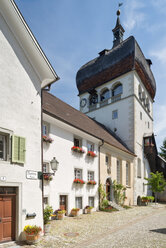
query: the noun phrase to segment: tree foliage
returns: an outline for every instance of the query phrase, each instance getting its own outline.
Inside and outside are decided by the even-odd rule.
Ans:
[[[125,193],[126,189],[127,188],[122,185],[123,184],[118,184],[114,179],[113,185],[114,191],[114,197],[117,204],[124,205],[124,202],[126,198]]]
[[[150,173],[151,177],[149,178],[144,178],[148,181],[147,185],[149,185],[151,190],[155,193],[155,203],[157,199],[157,193],[162,192],[164,191],[166,184],[166,180],[165,182],[164,176],[162,172],[160,174],[158,171],[155,173],[150,172],[152,173]]]
[[[163,142],[163,144],[160,148],[161,152],[159,153],[161,157],[165,159],[166,161],[166,137]]]

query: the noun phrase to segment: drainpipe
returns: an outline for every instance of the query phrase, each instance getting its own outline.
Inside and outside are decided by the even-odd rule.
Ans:
[[[103,142],[98,146],[98,152],[99,156],[98,163],[98,179],[100,185],[100,180],[101,182],[100,177],[100,150],[101,148],[104,144],[104,140],[100,140]],[[100,195],[98,191],[99,199],[99,209],[100,207]]]

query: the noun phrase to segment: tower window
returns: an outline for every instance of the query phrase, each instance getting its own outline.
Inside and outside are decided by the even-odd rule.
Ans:
[[[100,101],[104,101],[110,98],[110,93],[108,89],[105,89],[101,95],[100,96]]]
[[[113,112],[112,110],[112,119],[118,119],[118,110],[114,110]]]
[[[98,104],[98,96],[95,92],[95,94],[92,94],[89,99],[89,105],[91,106],[96,104],[97,102]]]
[[[142,112],[140,112],[140,120],[142,120]]]
[[[123,90],[122,84],[117,84],[119,85],[114,86],[112,90],[112,100],[113,102],[117,101],[121,99],[122,90]]]

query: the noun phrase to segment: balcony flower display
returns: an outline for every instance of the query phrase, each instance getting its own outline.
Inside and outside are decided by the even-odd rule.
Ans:
[[[97,156],[96,153],[95,153],[92,151],[88,151],[87,154],[87,156],[93,157],[93,158]]]
[[[43,135],[43,141],[48,143],[52,143],[53,141],[49,136]]]
[[[96,185],[96,181],[92,180],[91,180],[86,183],[89,185]]]
[[[74,179],[74,181],[73,182],[77,184],[85,184],[85,181],[81,179]]]
[[[72,151],[80,153],[84,153],[85,152],[82,148],[77,146],[73,146],[71,149]]]
[[[44,180],[51,181],[53,180],[53,178],[51,174],[47,173],[43,173],[43,176]]]

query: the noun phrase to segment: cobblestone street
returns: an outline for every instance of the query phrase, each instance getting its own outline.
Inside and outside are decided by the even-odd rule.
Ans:
[[[122,248],[139,248],[137,247],[146,248],[150,247],[153,248],[166,248],[166,205],[157,205],[159,206],[138,207],[134,207],[130,209],[119,212],[106,213],[104,212],[96,212],[90,215],[83,215],[74,218],[68,217],[61,221],[52,221],[52,227],[51,232],[49,236],[42,237],[39,243],[35,246],[31,246],[32,247],[45,248],[49,247],[62,248],[66,247],[73,248],[77,247],[82,248]],[[13,248],[22,247],[26,248],[30,246],[24,245],[12,244],[10,245],[3,245],[2,248],[11,247]],[[67,232],[70,236],[64,236]],[[74,233],[78,236],[73,237]]]

